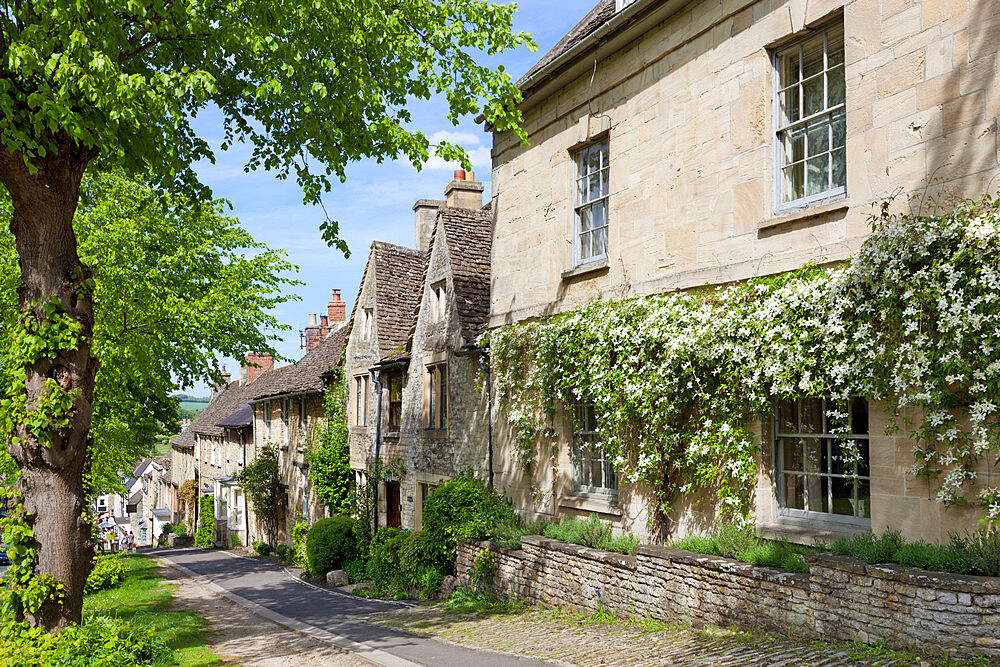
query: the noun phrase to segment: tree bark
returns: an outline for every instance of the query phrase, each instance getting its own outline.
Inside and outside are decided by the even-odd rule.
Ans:
[[[84,474],[87,467],[91,408],[97,365],[90,352],[94,318],[92,296],[83,283],[91,274],[79,259],[73,225],[84,170],[96,153],[57,135],[52,140],[56,150],[33,162],[34,171],[27,168],[21,155],[0,147],[0,180],[11,195],[14,213],[9,227],[14,234],[22,282],[19,291],[19,304],[23,312],[31,311],[43,323],[48,318],[42,304],[53,297],[83,328],[80,342],[76,350],[60,350],[54,358],[45,358],[26,364],[25,403],[30,412],[38,402],[48,378],[55,379],[64,389],[76,391],[71,426],[54,432],[49,443],[40,443],[24,424],[16,424],[6,449],[15,459],[23,475],[16,486],[24,495],[25,513],[34,531],[38,552],[35,573],[51,575],[65,583],[65,598],[61,603],[53,600],[25,618],[30,625],[54,631],[81,621],[84,586],[91,567],[93,552],[90,527],[83,514],[86,504]]]

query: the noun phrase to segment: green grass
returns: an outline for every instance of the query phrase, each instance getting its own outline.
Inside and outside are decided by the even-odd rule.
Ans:
[[[983,528],[964,536],[952,534],[948,544],[938,545],[921,541],[907,542],[898,531],[889,530],[878,536],[870,532],[837,541],[828,547],[833,553],[856,557],[870,564],[885,563],[895,563],[924,570],[991,576],[1000,576],[1000,529],[995,528],[990,530]]]
[[[205,398],[206,399],[189,399],[180,401],[180,406],[184,409],[197,413],[201,412],[208,406],[209,399]]]
[[[148,556],[135,554],[122,557],[127,568],[124,581],[118,586],[87,596],[84,602],[84,618],[97,615],[114,616],[138,625],[155,628],[157,634],[174,652],[176,663],[182,667],[206,667],[223,664],[221,660],[212,654],[205,646],[205,636],[209,631],[206,621],[193,612],[168,610],[174,584],[159,585],[162,579],[156,575],[157,564]]]
[[[774,567],[788,571],[804,573],[810,571],[808,567],[801,555],[815,550],[808,547],[792,545],[785,541],[773,541],[760,538],[755,535],[752,527],[741,528],[733,525],[719,525],[706,537],[691,536],[671,543],[673,547],[699,553],[730,558],[758,565]]]
[[[528,608],[528,604],[522,601],[498,599],[463,586],[456,588],[451,597],[439,604],[441,608],[452,612],[485,615],[520,613]]]

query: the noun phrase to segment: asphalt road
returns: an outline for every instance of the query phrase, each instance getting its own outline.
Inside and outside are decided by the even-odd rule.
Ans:
[[[274,612],[364,645],[422,665],[474,665],[478,667],[523,667],[545,664],[510,655],[469,649],[365,622],[362,617],[403,608],[402,604],[366,599],[312,586],[290,576],[280,566],[260,559],[239,558],[220,551],[183,548],[179,549],[158,549],[152,555],[165,557],[207,579],[231,593],[245,598]]]

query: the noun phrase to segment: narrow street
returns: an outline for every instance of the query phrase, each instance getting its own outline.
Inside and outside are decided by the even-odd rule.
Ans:
[[[363,618],[378,613],[387,613],[405,609],[410,605],[366,599],[312,586],[292,577],[279,566],[263,560],[236,557],[222,551],[183,548],[155,550],[151,555],[188,570],[228,592],[258,605],[271,612],[335,635],[348,643],[353,642],[374,651],[375,655],[361,654],[365,658],[382,664],[453,665],[474,665],[478,667],[525,667],[542,663],[501,653],[465,648],[418,636],[407,632],[370,623]]]

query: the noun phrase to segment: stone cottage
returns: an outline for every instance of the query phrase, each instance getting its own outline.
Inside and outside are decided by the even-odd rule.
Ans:
[[[348,385],[348,415],[351,461],[359,487],[368,483],[367,474],[377,460],[387,465],[404,462],[407,456],[406,443],[399,439],[398,425],[389,426],[390,415],[397,414],[406,367],[405,350],[413,320],[413,312],[419,297],[426,260],[426,252],[377,241],[372,245],[352,315],[343,368],[345,381]],[[377,486],[377,525],[402,526],[402,501],[400,479],[384,479]]]
[[[518,82],[529,145],[522,145],[511,132],[494,132],[492,185],[495,211],[490,328],[571,310],[591,301],[719,285],[798,268],[808,262],[833,263],[853,255],[868,235],[871,206],[895,195],[895,211],[980,195],[998,183],[997,117],[1000,112],[1000,88],[996,81],[1000,43],[1000,3],[851,0],[707,0],[692,2],[603,0]],[[868,474],[857,488],[844,484],[835,467],[805,471],[800,451],[784,450],[786,442],[803,442],[828,456],[836,445],[822,423],[823,398],[804,398],[776,408],[787,418],[758,425],[762,450],[755,516],[761,533],[804,541],[868,530],[900,529],[907,537],[946,541],[948,532],[974,527],[977,508],[943,508],[925,483],[906,474],[914,459],[909,441],[884,435],[887,410],[860,397],[853,408],[853,438],[862,442]],[[637,535],[646,534],[648,500],[644,491],[621,482],[606,457],[585,445],[599,436],[600,424],[590,405],[567,406],[556,436],[556,461],[527,473],[516,464],[509,428],[497,428],[499,485],[529,514],[549,516],[596,514]],[[677,535],[704,530],[711,522],[711,505],[682,501],[673,517]]]
[[[283,491],[281,501],[283,512],[278,527],[278,542],[291,543],[291,527],[302,521],[314,522],[328,514],[318,497],[312,492],[305,452],[318,420],[324,418],[324,374],[339,364],[349,330],[345,325],[343,303],[336,294],[339,309],[331,302],[330,309],[338,318],[324,331],[318,331],[316,337],[307,337],[308,352],[297,363],[277,369],[263,376],[252,389],[249,408],[253,424],[253,447],[256,452],[267,443],[278,448],[279,472]]]
[[[490,253],[492,230],[492,209],[482,207],[482,184],[466,178],[461,170],[445,190],[446,201],[419,200],[414,207],[418,248],[429,253],[406,351],[397,358],[408,365],[386,373],[386,436],[405,444],[406,474],[401,483],[402,526],[417,530],[421,528],[423,502],[437,485],[468,469],[485,481],[491,479],[486,383],[479,377],[481,364],[486,369],[484,352],[476,342],[486,328],[489,312]]]

